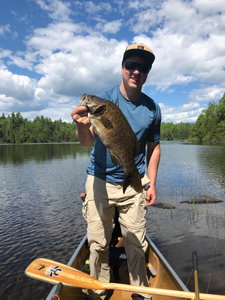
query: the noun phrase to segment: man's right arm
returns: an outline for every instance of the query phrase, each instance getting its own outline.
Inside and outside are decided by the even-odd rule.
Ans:
[[[76,134],[79,141],[83,146],[92,146],[94,143],[96,138],[96,134],[95,134],[91,125],[87,114],[88,110],[85,106],[77,106],[71,113],[71,115],[73,119],[77,126],[77,130]]]

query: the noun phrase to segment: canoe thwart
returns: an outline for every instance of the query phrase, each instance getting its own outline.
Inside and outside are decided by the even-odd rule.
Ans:
[[[146,266],[150,272],[152,277],[155,277],[157,274],[157,272],[150,262],[148,262],[147,261]]]

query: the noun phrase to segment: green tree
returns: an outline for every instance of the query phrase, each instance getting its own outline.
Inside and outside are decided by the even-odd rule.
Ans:
[[[223,141],[225,140],[223,131],[224,129],[224,125],[223,121],[225,120],[225,93],[222,98],[219,102],[218,104],[213,101],[214,102],[209,102],[208,107],[208,108],[203,110],[193,127],[191,134],[191,138],[194,139],[196,138],[200,141]]]
[[[20,113],[13,113],[7,117],[3,113],[0,119],[0,143],[31,143],[62,142],[73,142],[77,141],[76,134],[76,126],[74,122],[70,123],[64,122],[60,119],[53,122],[50,118],[46,118],[42,115],[43,116],[38,116],[32,121],[28,121],[25,117],[25,120]]]

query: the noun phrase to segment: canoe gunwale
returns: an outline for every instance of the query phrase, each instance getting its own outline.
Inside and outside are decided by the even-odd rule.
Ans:
[[[67,264],[69,266],[71,266],[76,257],[85,243],[87,239],[87,233],[86,233],[82,240],[76,249],[72,256]],[[56,283],[51,290],[49,294],[46,299],[47,300],[51,300],[52,298],[53,293],[55,293],[57,287]]]
[[[147,234],[146,235],[146,239],[152,248],[156,253],[157,255],[164,264],[169,271],[175,279],[180,286],[183,291],[189,292],[188,288],[185,285],[176,273],[168,262],[156,246],[153,241],[149,238]]]

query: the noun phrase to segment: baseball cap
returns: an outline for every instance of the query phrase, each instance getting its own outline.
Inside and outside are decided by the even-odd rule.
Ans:
[[[155,59],[155,55],[153,54],[152,50],[142,43],[138,43],[136,44],[128,45],[124,53],[124,54],[123,58],[122,63],[130,56],[134,55],[138,55],[143,57],[149,61],[150,67],[152,65]]]

